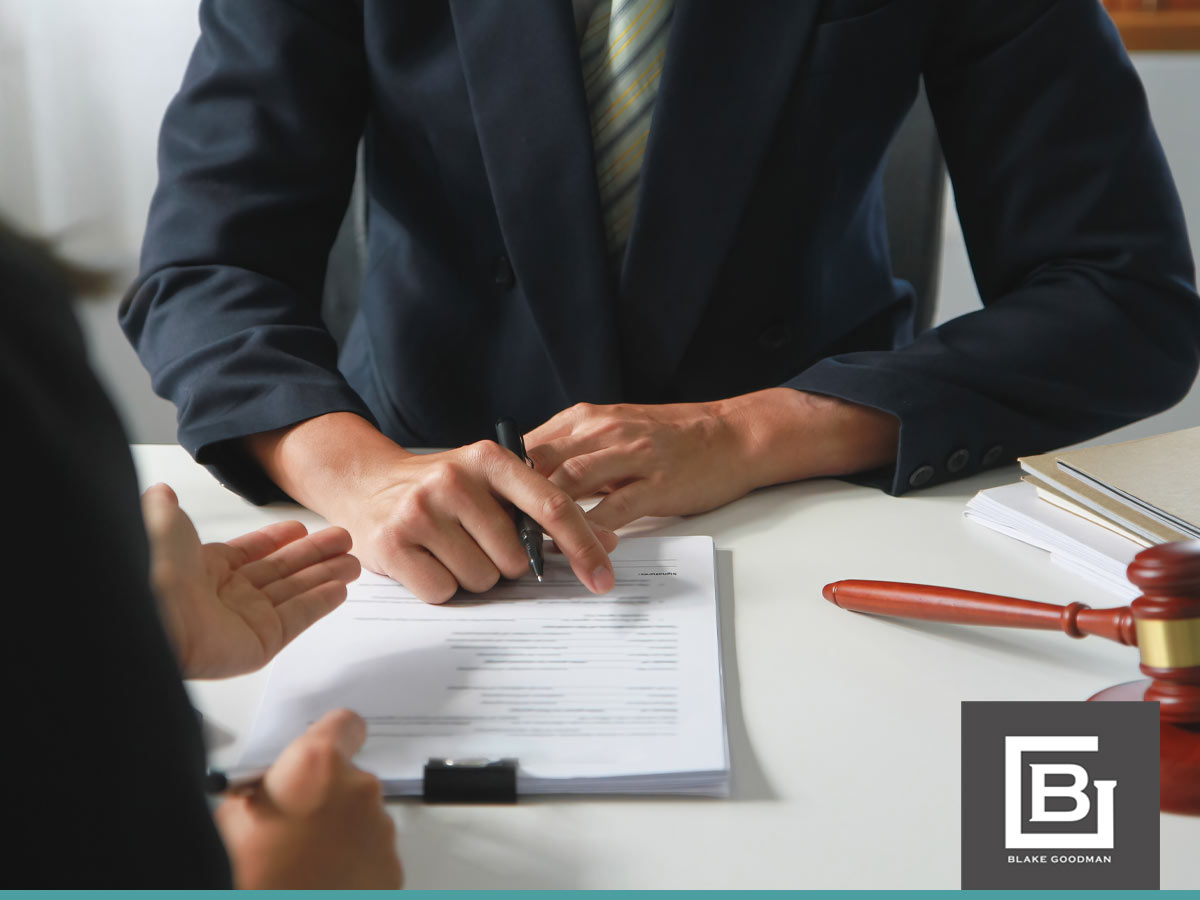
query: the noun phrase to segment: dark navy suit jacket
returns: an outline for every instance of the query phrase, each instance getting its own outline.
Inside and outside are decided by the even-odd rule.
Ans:
[[[499,414],[534,425],[576,401],[694,401],[784,384],[888,410],[902,422],[898,463],[877,481],[895,492],[1085,438],[1164,408],[1185,393],[1197,370],[1200,310],[1180,206],[1135,71],[1096,0],[831,0],[678,1],[628,249],[619,273],[606,266],[577,43],[569,1],[209,0],[201,5],[202,37],[162,128],[159,187],[150,214],[140,277],[122,309],[123,323],[161,393],[179,405],[181,443],[255,500],[270,497],[270,485],[236,453],[237,438],[335,410],[359,411],[403,444],[448,446],[488,437]],[[924,74],[984,308],[911,339],[911,288],[891,275],[879,174],[886,149]],[[360,310],[340,357],[318,313],[327,253],[346,206],[360,137],[364,137],[371,237]]]

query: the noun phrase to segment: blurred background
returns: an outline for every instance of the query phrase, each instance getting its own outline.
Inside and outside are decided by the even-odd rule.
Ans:
[[[196,0],[0,0],[0,211],[24,230],[53,237],[71,256],[115,270],[122,285],[132,280],[149,201],[156,181],[155,151],[159,119],[179,83],[198,30]],[[1194,255],[1200,257],[1200,0],[1110,0],[1106,4],[1117,20],[1147,90],[1152,112],[1184,204]],[[152,394],[148,378],[116,324],[119,289],[112,296],[80,307],[94,362],[116,402],[133,442],[174,442],[175,408]],[[952,202],[947,204],[937,322],[978,307],[979,302]],[[1200,424],[1200,388],[1194,387],[1188,398],[1174,409],[1105,438],[1133,437]]]

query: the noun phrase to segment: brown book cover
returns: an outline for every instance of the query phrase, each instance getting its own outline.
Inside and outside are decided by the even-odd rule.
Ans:
[[[1152,546],[1155,542],[1088,508],[1033,475],[1024,475],[1021,480],[1035,488],[1038,498],[1078,517],[1085,519],[1143,547]]]
[[[1059,453],[1047,453],[1035,456],[1022,458],[1018,461],[1025,472],[1072,501],[1121,528],[1131,532],[1143,541],[1155,544],[1187,539],[1189,535],[1165,524],[1063,471],[1058,465]]]
[[[1200,538],[1200,426],[1137,440],[1057,453],[1058,466],[1061,471],[1131,509],[1190,537]]]

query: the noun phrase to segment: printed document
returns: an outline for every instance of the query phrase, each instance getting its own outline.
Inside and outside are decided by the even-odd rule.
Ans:
[[[368,739],[355,764],[379,776],[389,795],[420,794],[423,765],[431,758],[470,759],[517,758],[519,793],[664,793],[727,794],[729,766],[723,703],[713,542],[709,537],[626,538],[612,555],[617,585],[607,596],[595,596],[580,585],[561,555],[547,552],[544,583],[530,575],[475,596],[464,592],[443,606],[426,605],[393,580],[367,572],[349,588],[347,602],[284,649],[275,662],[241,762],[246,769],[266,765],[311,723],[335,706],[354,709],[368,721]]]

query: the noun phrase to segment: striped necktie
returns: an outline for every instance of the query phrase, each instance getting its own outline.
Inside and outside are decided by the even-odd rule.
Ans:
[[[593,10],[581,41],[581,59],[592,130],[597,179],[610,262],[617,269],[628,239],[636,204],[639,179],[666,50],[673,0],[601,0]]]

